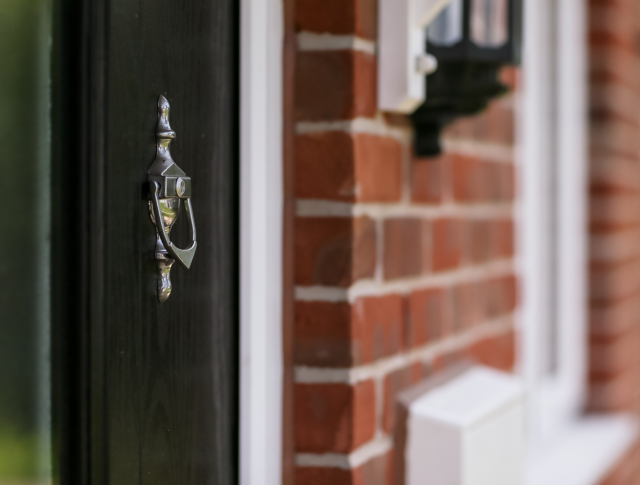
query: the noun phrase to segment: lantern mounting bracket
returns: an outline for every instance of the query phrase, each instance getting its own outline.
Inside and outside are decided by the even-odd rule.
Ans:
[[[425,29],[452,0],[380,0],[379,28],[378,77],[379,82],[378,97],[378,105],[380,110],[407,113],[412,113],[425,99],[425,87],[424,76],[436,70],[437,64],[435,58],[425,53],[426,38]]]

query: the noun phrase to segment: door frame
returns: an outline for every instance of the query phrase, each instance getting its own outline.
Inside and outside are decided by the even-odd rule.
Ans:
[[[285,209],[284,151],[283,108],[284,95],[283,55],[285,11],[283,0],[241,0],[240,75],[240,336],[240,485],[279,485],[283,483],[283,461],[289,454],[283,452],[283,417],[292,415],[284,412],[284,397],[287,393],[284,359],[286,342],[283,338],[283,297],[283,265],[290,252],[285,251],[287,237],[283,235],[283,216]]]

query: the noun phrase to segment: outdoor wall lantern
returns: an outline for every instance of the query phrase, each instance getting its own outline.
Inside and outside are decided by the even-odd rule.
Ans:
[[[499,79],[500,69],[505,65],[519,63],[521,43],[521,0],[452,0],[430,24],[427,30],[426,50],[437,59],[437,69],[426,77],[426,100],[411,115],[415,131],[415,151],[417,156],[432,156],[441,153],[440,136],[443,127],[458,117],[475,114],[485,108],[490,100],[505,93],[508,89]]]

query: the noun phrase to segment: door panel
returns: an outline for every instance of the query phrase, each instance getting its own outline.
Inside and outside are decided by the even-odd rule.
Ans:
[[[230,0],[192,0],[188,2],[163,0],[91,2],[83,21],[86,49],[80,75],[84,76],[80,115],[85,143],[80,162],[86,187],[80,196],[87,201],[80,218],[84,221],[84,264],[89,269],[81,276],[87,287],[77,290],[87,300],[85,338],[88,354],[79,358],[88,365],[87,380],[86,427],[90,481],[94,484],[229,484],[237,482],[238,414],[238,294],[238,163],[237,2]],[[162,305],[157,298],[157,270],[154,258],[155,229],[149,218],[147,172],[156,154],[157,103],[159,94],[165,95],[171,104],[170,122],[177,135],[170,148],[175,161],[192,179],[198,249],[189,271],[175,264],[171,272],[173,292]],[[188,237],[184,207],[171,237],[183,248]]]

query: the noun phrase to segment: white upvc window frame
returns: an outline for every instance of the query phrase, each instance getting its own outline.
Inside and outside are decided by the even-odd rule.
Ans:
[[[521,190],[519,228],[520,266],[522,274],[521,341],[522,354],[521,369],[529,395],[530,434],[534,447],[542,447],[579,414],[584,402],[586,380],[587,262],[587,123],[587,45],[585,4],[580,0],[525,0],[524,17],[524,42],[520,120],[520,184]],[[548,371],[550,344],[553,339],[556,343],[555,371]]]
[[[524,0],[524,28],[523,61],[518,108],[519,200],[517,214],[517,243],[518,265],[521,278],[521,295],[518,369],[523,378],[527,396],[528,464],[525,471],[525,484],[530,485],[593,485],[603,477],[634,441],[637,434],[637,423],[633,417],[617,415],[585,416],[584,411],[586,401],[588,334],[587,293],[588,201],[588,70],[587,4],[581,0]],[[556,348],[553,371],[548,371],[553,340]]]

